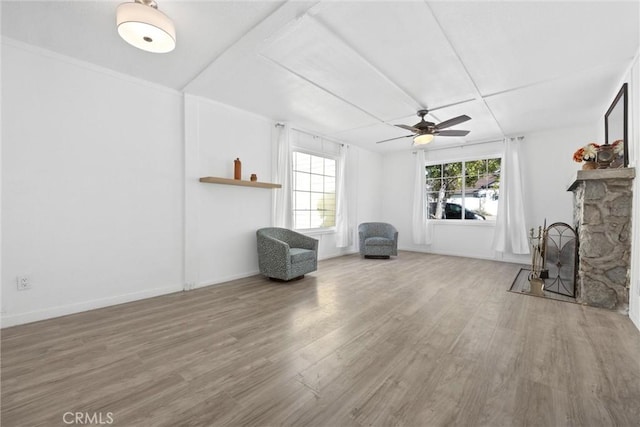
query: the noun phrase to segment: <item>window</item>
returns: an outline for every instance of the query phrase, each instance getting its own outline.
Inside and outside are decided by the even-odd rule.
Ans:
[[[426,166],[426,178],[427,198],[429,205],[429,218],[434,219],[483,220],[495,220],[498,206],[501,158],[497,158],[485,159],[438,164]]]
[[[336,160],[333,158],[320,156],[294,150],[292,154],[293,170],[293,223],[294,229],[305,229],[328,228],[335,226],[336,195]]]

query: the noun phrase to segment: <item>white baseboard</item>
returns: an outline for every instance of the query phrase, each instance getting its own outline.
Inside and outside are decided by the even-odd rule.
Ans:
[[[631,315],[629,316],[632,322],[636,327],[640,332],[640,319],[636,318],[636,316],[633,316]]]
[[[318,260],[321,261],[339,257],[342,256],[358,253],[357,249],[350,248],[346,248],[333,253],[325,254],[322,255],[318,257]]]
[[[460,257],[504,262],[519,264],[528,264],[529,259],[529,255],[525,255],[520,257],[517,255],[508,255],[503,257],[493,256],[484,256],[476,254],[468,253],[457,253],[445,251],[440,251],[428,250],[423,247],[402,247],[398,249],[400,250],[440,255]]]
[[[199,282],[195,288],[201,288],[211,286],[220,285],[231,281],[245,278],[260,274],[258,270],[254,271],[226,276],[219,278],[211,279]]]
[[[452,252],[448,251],[434,250],[430,250],[424,247],[400,247],[397,249],[401,250],[415,252],[433,254],[437,255],[450,256],[469,258],[491,260],[495,260],[495,258],[487,256],[482,256],[477,254],[471,253]]]
[[[0,319],[0,327],[4,328],[87,311],[158,296],[183,291],[182,284],[168,287],[158,288],[138,292],[82,302],[23,313],[8,315],[4,313]],[[437,251],[428,251],[423,248],[412,248],[404,247],[399,250],[436,254],[440,255],[464,257],[516,263],[523,263],[521,259],[512,258],[499,259],[488,257],[481,257],[472,254],[452,253]],[[260,271],[252,271],[199,282],[197,288],[219,285],[235,280],[257,275]],[[325,260],[358,252],[353,250],[347,250],[325,255],[319,260]]]
[[[3,315],[0,322],[2,328],[24,324],[82,312],[139,300],[182,291],[183,289],[182,285],[176,285],[174,286],[151,289],[138,292],[82,302],[39,310],[16,314],[7,315]]]

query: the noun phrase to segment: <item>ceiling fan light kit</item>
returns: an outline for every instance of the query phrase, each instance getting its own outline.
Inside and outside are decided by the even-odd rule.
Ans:
[[[438,124],[429,121],[425,121],[424,117],[428,114],[428,110],[422,109],[417,112],[418,117],[420,117],[420,122],[412,126],[402,124],[394,126],[413,132],[412,134],[375,142],[380,143],[409,137],[413,137],[413,145],[424,145],[429,143],[434,139],[435,135],[462,137],[467,135],[470,131],[464,130],[445,130],[445,129],[462,123],[472,119],[466,115],[461,115],[444,121]]]
[[[420,134],[422,135],[418,135],[413,139],[414,145],[425,145],[429,143],[434,139],[434,135],[432,134]]]
[[[116,13],[117,29],[120,36],[128,43],[142,50],[154,53],[166,53],[174,50],[176,43],[176,35],[174,23],[167,15],[157,9],[157,3],[153,0],[136,0],[135,2],[119,4]]]

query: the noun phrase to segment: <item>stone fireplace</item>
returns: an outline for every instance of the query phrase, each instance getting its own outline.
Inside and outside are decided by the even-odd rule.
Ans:
[[[574,192],[574,225],[579,238],[578,269],[576,281],[576,301],[583,304],[627,312],[629,299],[632,213],[632,181],[635,176],[635,168],[580,170],[567,190]]]

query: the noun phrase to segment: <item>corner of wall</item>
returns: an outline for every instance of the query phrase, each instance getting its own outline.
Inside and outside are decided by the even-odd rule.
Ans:
[[[624,76],[629,85],[628,95],[629,97],[628,125],[630,165],[636,168],[636,176],[634,180],[633,187],[632,218],[636,221],[632,226],[632,246],[630,276],[629,303],[629,317],[636,327],[640,330],[640,213],[640,176],[638,176],[640,161],[640,74],[640,49],[639,49],[632,63],[630,71]]]

